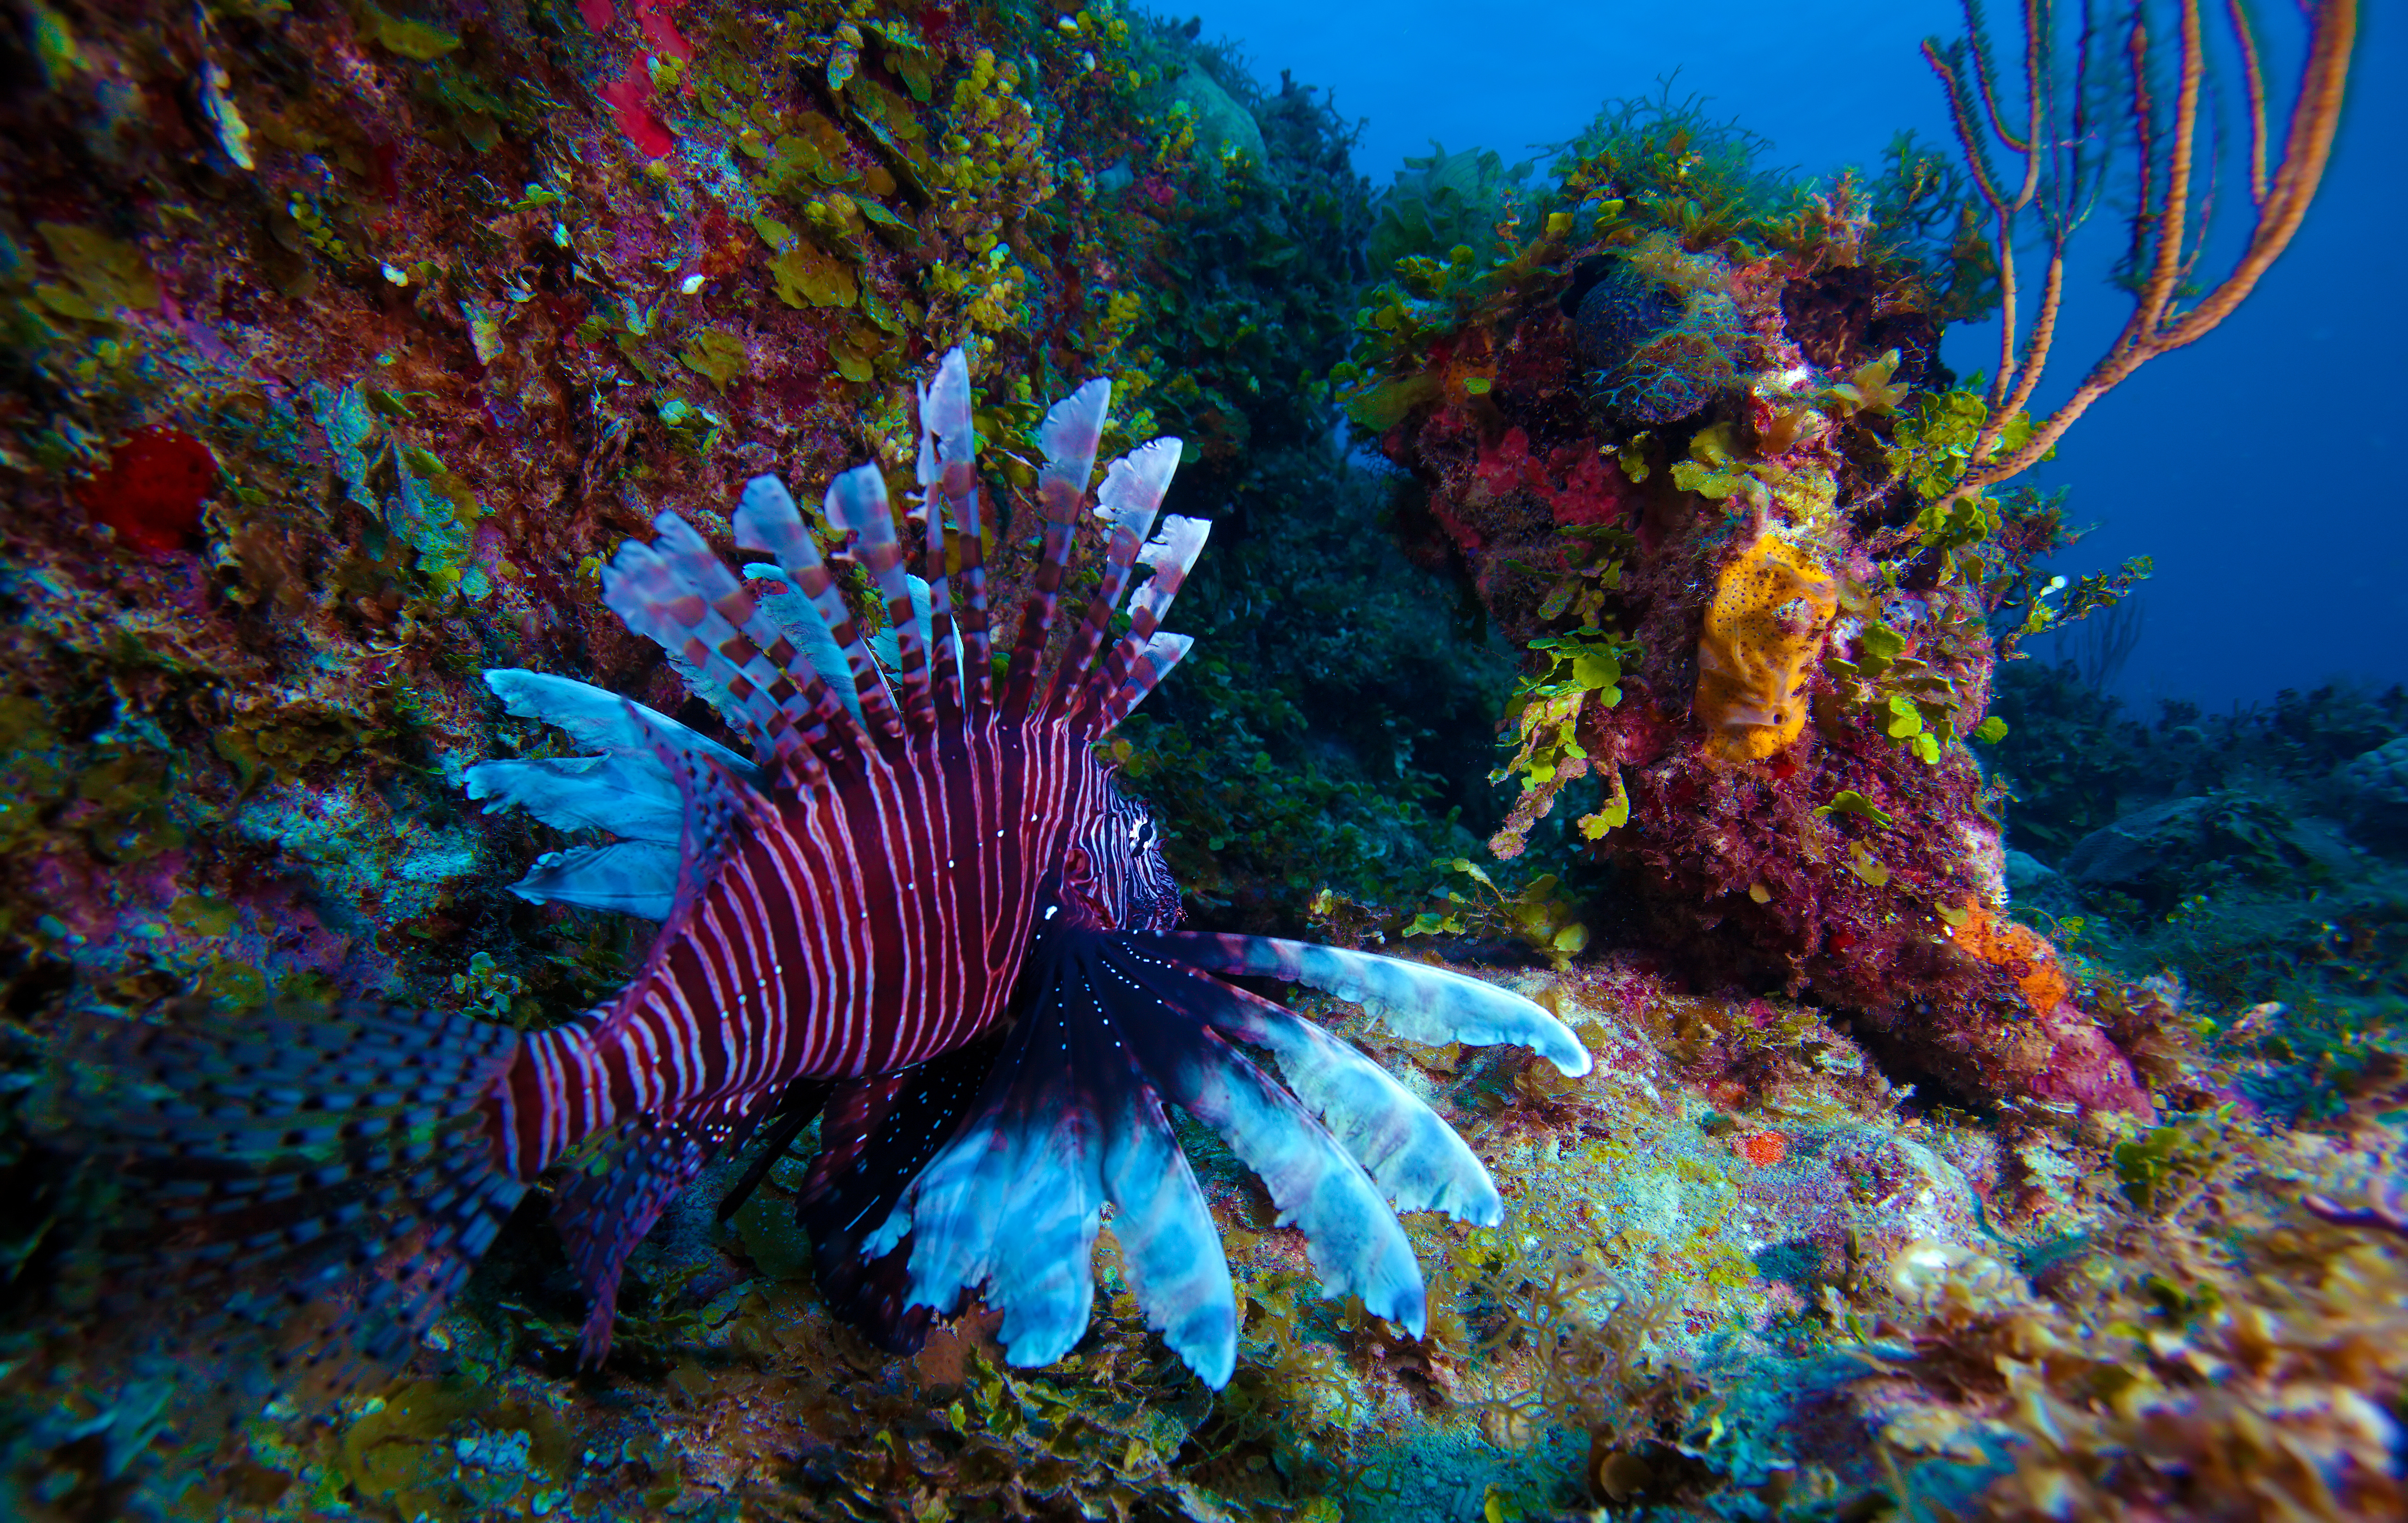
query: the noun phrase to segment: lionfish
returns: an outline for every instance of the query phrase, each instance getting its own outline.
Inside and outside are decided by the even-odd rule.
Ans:
[[[737,545],[775,557],[736,574],[682,517],[665,511],[604,570],[605,603],[652,640],[751,750],[749,757],[635,701],[564,677],[511,668],[484,675],[509,712],[563,729],[587,754],[473,767],[469,796],[567,828],[600,826],[616,840],[541,856],[516,893],[658,919],[643,969],[615,999],[532,1034],[460,1016],[355,1008],[338,1018],[144,1027],[115,1040],[109,1059],[134,1078],[106,1121],[140,1199],[147,1264],[173,1263],[188,1291],[263,1274],[283,1289],[265,1303],[313,1305],[301,1359],[388,1362],[407,1356],[538,1178],[559,1164],[551,1212],[590,1305],[580,1357],[607,1356],[623,1264],[675,1196],[768,1116],[776,1135],[738,1194],[816,1117],[822,1132],[797,1206],[831,1306],[891,1347],[910,1349],[973,1288],[1003,1315],[998,1336],[1013,1364],[1054,1362],[1083,1335],[1093,1302],[1092,1250],[1106,1207],[1146,1321],[1211,1386],[1231,1377],[1239,1322],[1233,1285],[1207,1200],[1167,1120],[1170,1104],[1219,1132],[1304,1239],[1323,1285],[1419,1336],[1425,1286],[1396,1211],[1431,1208],[1480,1225],[1502,1220],[1499,1192],[1463,1140],[1384,1070],[1318,1026],[1228,981],[1235,976],[1292,980],[1380,1010],[1398,1033],[1426,1043],[1522,1043],[1576,1074],[1589,1056],[1565,1027],[1529,1000],[1465,974],[1282,939],[1185,933],[1155,825],[1095,751],[1191,645],[1160,626],[1209,524],[1158,513],[1181,445],[1157,438],[1108,466],[1092,507],[1109,537],[1097,584],[1078,621],[1056,632],[1111,389],[1093,381],[1051,410],[1039,430],[1043,543],[1005,668],[992,654],[968,366],[955,350],[917,394],[924,577],[911,576],[879,467],[838,476],[824,505],[885,605],[895,675],[883,672],[793,498],[772,475],[751,480],[732,518]],[[1124,634],[1112,623],[1140,565]],[[1242,1049],[1275,1057],[1283,1085]]]

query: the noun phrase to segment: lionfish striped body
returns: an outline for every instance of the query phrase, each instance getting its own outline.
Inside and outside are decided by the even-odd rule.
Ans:
[[[283,1273],[296,1299],[339,1296],[351,1347],[390,1360],[440,1311],[529,1185],[560,1163],[552,1213],[591,1303],[585,1355],[606,1355],[621,1265],[675,1195],[767,1116],[774,1135],[738,1197],[814,1115],[823,1143],[799,1197],[823,1288],[834,1307],[894,1347],[909,1347],[969,1288],[983,1288],[1015,1363],[1058,1359],[1084,1330],[1092,1297],[1091,1247],[1108,1203],[1140,1302],[1173,1348],[1216,1387],[1235,1361],[1235,1293],[1205,1200],[1167,1123],[1167,1101],[1219,1130],[1305,1235],[1325,1283],[1418,1333],[1423,1284],[1393,1210],[1435,1209],[1494,1223],[1502,1204],[1481,1164],[1443,1123],[1355,1050],[1214,974],[1284,976],[1372,1004],[1418,1041],[1521,1042],[1576,1073],[1588,1057],[1562,1026],[1519,996],[1434,968],[1288,941],[1177,933],[1178,898],[1144,810],[1121,796],[1093,746],[1158,682],[1190,643],[1159,628],[1208,525],[1157,514],[1180,446],[1155,440],[1108,467],[1094,511],[1110,523],[1101,582],[1049,664],[1063,582],[1110,392],[1094,381],[1053,410],[1040,432],[1045,541],[1005,675],[993,677],[968,366],[955,351],[919,396],[925,580],[912,577],[875,467],[839,476],[824,503],[884,599],[896,676],[883,675],[784,487],[755,478],[733,518],[758,596],[674,513],[605,570],[605,597],[751,745],[750,758],[642,706],[566,678],[511,669],[486,673],[509,711],[561,726],[591,754],[472,768],[470,797],[617,839],[540,858],[516,893],[662,920],[644,970],[617,999],[557,1027],[523,1037],[461,1019],[356,1013],[346,1024],[138,1032],[117,1059],[172,1096],[108,1117],[135,1176],[158,1183],[165,1201],[142,1227],[200,1274]],[[1140,565],[1125,635],[1110,626]],[[1237,1044],[1274,1055],[1284,1086]]]

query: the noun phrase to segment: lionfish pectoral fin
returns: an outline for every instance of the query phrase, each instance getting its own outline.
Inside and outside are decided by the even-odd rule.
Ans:
[[[976,1103],[954,1136],[910,1183],[902,1200],[862,1245],[865,1257],[882,1257],[910,1237],[908,1304],[950,1316],[966,1288],[984,1286],[987,1303],[1004,1313],[999,1335],[1010,1363],[1025,1367],[1050,1363],[1065,1356],[1085,1330],[1093,1301],[1091,1257],[1104,1199],[1095,1142],[1095,1120],[1059,1040],[1066,1027],[1054,1010],[1057,996],[1076,994],[1053,968],[1039,973],[1040,989],[1010,1029]]]
[[[1219,995],[1231,992],[1131,946],[1129,938],[1111,933],[1087,933],[1098,942],[1131,1002],[1153,1017],[1134,1028],[1138,1059],[1175,1103],[1217,1131],[1263,1183],[1280,1212],[1279,1222],[1302,1230],[1312,1262],[1328,1296],[1359,1295],[1367,1309],[1420,1337],[1425,1328],[1425,1286],[1409,1241],[1370,1172],[1284,1088],[1222,1037],[1211,1019]]]
[[[925,1338],[931,1308],[910,1302],[907,1243],[892,1244],[877,1255],[866,1252],[865,1242],[890,1215],[912,1182],[956,1131],[981,1092],[1005,1035],[999,1029],[914,1068],[838,1085],[826,1100],[822,1128],[824,1145],[798,1191],[796,1213],[812,1243],[815,1278],[829,1308],[881,1345],[896,1352],[915,1352]]]
[[[1360,1295],[1369,1309],[1418,1335],[1425,1326],[1424,1283],[1408,1242],[1373,1175],[1297,1100],[1213,1029],[1216,1022],[1268,1032],[1300,1057],[1317,1096],[1403,1201],[1455,1209],[1477,1220],[1493,1214],[1495,1193],[1480,1165],[1437,1118],[1399,1090],[1380,1090],[1345,1059],[1257,1012],[1234,1012],[1247,997],[1146,953],[1117,933],[1052,927],[1032,949],[1017,1018],[976,1110],[863,1250],[882,1253],[910,1236],[912,1300],[950,1313],[963,1286],[984,1284],[989,1302],[1005,1311],[1004,1343],[1014,1364],[1044,1364],[1068,1354],[1085,1328],[1093,1299],[1091,1251],[1102,1201],[1110,1201],[1130,1283],[1148,1322],[1208,1385],[1225,1386],[1235,1366],[1238,1321],[1235,1290],[1208,1200],[1170,1129],[1163,1102],[1172,1101],[1218,1130],[1268,1186],[1283,1223],[1299,1227],[1328,1293]]]
[[[1151,1085],[1140,1085],[1125,1095],[1117,1124],[1108,1128],[1102,1169],[1105,1189],[1116,1212],[1111,1223],[1132,1289],[1150,1326],[1210,1387],[1222,1389],[1234,1372],[1239,1321],[1234,1286],[1210,1205]]]
[[[1475,1226],[1498,1226],[1503,1219],[1503,1201],[1486,1168],[1447,1123],[1376,1063],[1319,1027],[1266,999],[1161,957],[1154,936],[1123,936],[1115,962],[1133,978],[1177,1000],[1226,1035],[1270,1051],[1289,1089],[1369,1173],[1397,1211],[1435,1210]]]
[[[1562,1022],[1528,999],[1466,974],[1401,959],[1273,938],[1176,932],[1145,933],[1141,944],[1178,962],[1207,971],[1286,979],[1318,988],[1379,1013],[1389,1029],[1409,1040],[1432,1045],[1512,1043],[1537,1051],[1566,1075],[1586,1074],[1593,1064],[1587,1050]]]
[[[708,1115],[671,1120],[639,1116],[602,1142],[557,1188],[551,1212],[569,1261],[589,1299],[589,1314],[580,1333],[580,1365],[597,1368],[607,1358],[611,1344],[618,1287],[626,1258],[677,1196],[731,1140],[740,1106],[717,1109]]]
[[[986,1302],[1005,1314],[1000,1334],[1010,1362],[1027,1368],[1067,1356],[1087,1329],[1094,1298],[1092,1252],[1108,1200],[1133,1290],[1149,1322],[1202,1379],[1218,1388],[1235,1368],[1236,1299],[1209,1206],[1168,1127],[1159,1090],[1140,1059],[1131,1027],[1156,1017],[1149,1004],[1123,999],[1112,981],[1096,978],[1093,941],[1072,932],[1042,936],[1032,951],[1014,1023],[968,1118],[861,1251],[875,1256],[909,1243],[910,1302],[949,1315],[966,1286],[984,1286]]]

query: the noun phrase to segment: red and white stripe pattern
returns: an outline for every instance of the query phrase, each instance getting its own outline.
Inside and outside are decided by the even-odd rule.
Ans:
[[[991,720],[942,738],[925,737],[892,758],[877,753],[826,787],[790,796],[734,842],[691,908],[666,927],[647,970],[611,1006],[530,1038],[523,1060],[512,1070],[505,1149],[523,1176],[541,1169],[579,1141],[636,1114],[681,1116],[768,1100],[796,1077],[852,1077],[913,1066],[972,1039],[999,1019],[1037,923],[1045,886],[1075,838],[1120,802],[1084,737],[1059,723],[1007,727]]]

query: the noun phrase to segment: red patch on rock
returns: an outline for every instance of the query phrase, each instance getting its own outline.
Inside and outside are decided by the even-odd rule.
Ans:
[[[79,484],[76,497],[96,522],[109,525],[125,542],[151,553],[164,554],[183,549],[200,525],[202,505],[215,489],[220,466],[208,446],[179,430],[149,427],[136,433],[114,452],[109,469]]]
[[[611,0],[578,0],[579,14],[590,30],[598,36],[607,35],[617,19],[615,7]]]
[[[691,45],[680,33],[667,12],[670,7],[666,0],[633,0],[636,16],[647,42],[657,53],[690,62],[693,52]]]
[[[630,62],[617,79],[606,81],[598,91],[623,132],[646,157],[656,159],[667,155],[675,147],[675,136],[651,108],[652,85],[648,64],[640,59]]]

